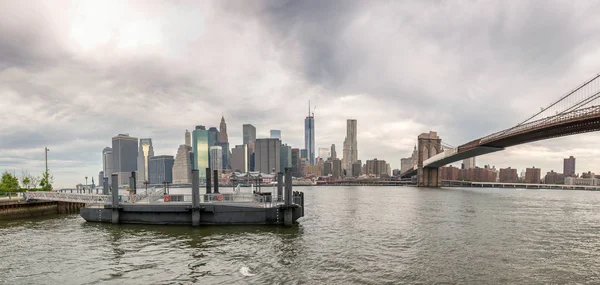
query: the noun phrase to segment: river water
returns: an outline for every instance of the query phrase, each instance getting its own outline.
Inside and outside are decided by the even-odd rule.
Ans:
[[[295,187],[305,192],[306,215],[297,227],[289,228],[270,226],[232,226],[196,228],[181,226],[120,225],[87,223],[76,214],[0,223],[0,284],[230,284],[234,283],[303,284],[511,284],[600,284],[600,192],[572,191],[458,188],[434,189],[403,187]]]

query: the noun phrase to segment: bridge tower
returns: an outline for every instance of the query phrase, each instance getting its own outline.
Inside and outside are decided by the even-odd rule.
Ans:
[[[423,167],[424,163],[423,162],[429,158],[443,151],[441,143],[441,139],[437,136],[437,132],[430,131],[429,133],[423,133],[418,136],[418,157],[417,164],[418,168],[417,175],[417,185],[420,187],[440,187],[441,174],[438,167]]]

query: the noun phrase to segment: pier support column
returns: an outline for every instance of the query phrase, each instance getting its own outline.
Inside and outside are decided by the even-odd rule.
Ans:
[[[104,177],[106,178],[103,178],[103,187],[102,194],[105,195],[109,195],[109,188],[108,181],[108,177]]]
[[[285,171],[285,193],[284,200],[285,198],[284,218],[284,225],[286,226],[290,226],[292,225],[293,215],[293,210],[291,206],[293,201],[292,198],[292,169],[286,166]]]
[[[119,193],[118,184],[119,180],[117,174],[112,174],[112,223],[114,224],[118,224],[119,222],[119,203],[118,199]]]
[[[283,198],[283,174],[282,172],[278,172],[277,175],[277,201],[283,201],[282,196]]]
[[[440,187],[440,174],[439,168],[435,167],[430,168],[428,167],[423,167],[425,168],[419,169],[419,181],[418,186],[423,187]]]
[[[219,170],[213,170],[213,175],[214,183],[213,181],[214,187],[214,192],[215,194],[219,193]]]
[[[198,170],[192,170],[192,225],[195,226],[199,226],[200,224],[200,201],[199,178],[199,174]]]
[[[210,168],[206,168],[206,194],[211,194],[211,170]]]

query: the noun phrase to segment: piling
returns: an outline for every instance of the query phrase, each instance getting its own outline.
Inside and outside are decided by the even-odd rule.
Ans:
[[[284,201],[282,200],[283,194],[283,174],[282,172],[278,172],[277,175],[277,201]]]
[[[199,174],[198,170],[192,170],[192,225],[195,226],[199,226],[200,224],[200,201],[199,178]]]
[[[210,168],[206,168],[206,194],[211,194],[211,170]]]
[[[136,182],[137,184],[136,173],[135,171],[131,173],[130,188],[134,195],[137,194],[137,187]]]
[[[115,224],[119,223],[119,208],[118,210],[119,204],[118,197],[119,195],[118,182],[118,175],[116,174],[112,174],[112,223]]]
[[[108,181],[108,177],[104,177],[106,178],[103,178],[103,190],[102,194],[105,195],[109,195],[109,188]]]
[[[284,200],[285,198],[284,218],[284,225],[286,226],[290,226],[292,225],[293,215],[293,210],[291,206],[292,204],[292,169],[286,166],[285,171],[285,193]]]
[[[214,192],[215,194],[219,193],[219,170],[213,170],[214,186]]]

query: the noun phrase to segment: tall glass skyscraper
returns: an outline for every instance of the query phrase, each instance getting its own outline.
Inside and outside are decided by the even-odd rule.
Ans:
[[[256,129],[253,125],[249,124],[244,124],[243,127],[243,144],[247,144],[256,140]]]
[[[305,118],[305,148],[307,152],[307,159],[310,164],[313,165],[315,164],[315,139],[314,134],[315,130],[314,121],[314,114],[308,114],[310,115]]]
[[[199,170],[199,174],[201,182],[205,181],[206,177],[205,169],[209,167],[209,136],[207,131],[204,126],[196,126],[196,129],[192,133],[193,162],[193,169]]]
[[[222,147],[220,146],[210,146],[209,150],[210,156],[210,168],[213,170],[217,170],[221,173],[223,169],[222,152]]]

